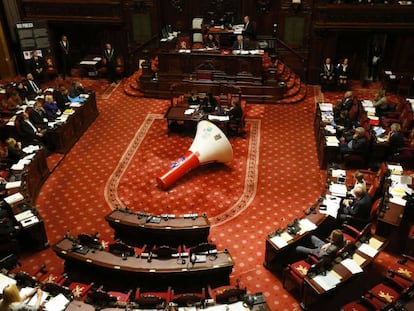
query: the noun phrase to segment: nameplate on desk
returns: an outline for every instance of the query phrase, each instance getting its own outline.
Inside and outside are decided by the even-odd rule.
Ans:
[[[38,220],[37,216],[32,216],[32,217],[25,219],[21,221],[20,222],[23,227],[26,227],[39,222],[39,218]]]
[[[197,218],[198,216],[198,214],[184,214],[183,217],[186,218]]]

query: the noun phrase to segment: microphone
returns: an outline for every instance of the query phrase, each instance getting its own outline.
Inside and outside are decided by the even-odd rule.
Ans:
[[[190,261],[192,263],[193,267],[197,259],[197,256],[195,254],[191,254]]]
[[[149,251],[149,255],[148,256],[147,261],[149,264],[152,260],[152,251]]]

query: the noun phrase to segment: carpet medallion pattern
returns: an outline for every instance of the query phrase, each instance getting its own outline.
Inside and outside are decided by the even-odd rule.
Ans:
[[[105,198],[111,209],[128,206],[131,210],[157,214],[169,213],[178,215],[189,212],[201,214],[208,211],[209,220],[213,225],[230,219],[245,210],[254,197],[257,186],[260,134],[260,120],[250,119],[246,121],[249,135],[246,141],[240,138],[230,139],[234,152],[234,160],[227,165],[214,163],[204,165],[188,173],[167,191],[162,190],[156,186],[155,177],[188,149],[194,138],[178,135],[171,135],[167,138],[165,121],[162,114],[148,114],[146,118],[136,133],[107,182],[105,189]],[[224,202],[225,194],[229,194]]]

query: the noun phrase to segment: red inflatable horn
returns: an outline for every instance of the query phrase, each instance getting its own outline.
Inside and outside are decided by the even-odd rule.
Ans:
[[[217,126],[210,122],[203,120],[198,123],[196,135],[192,144],[188,151],[179,159],[175,162],[165,171],[156,178],[158,184],[161,188],[165,189],[171,186],[178,179],[191,170],[201,165],[213,162],[219,162],[226,163],[232,161],[233,157],[233,151],[230,143],[225,135]]]

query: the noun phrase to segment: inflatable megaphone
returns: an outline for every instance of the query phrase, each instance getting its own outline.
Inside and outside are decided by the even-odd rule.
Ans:
[[[224,163],[232,161],[233,157],[233,152],[232,147],[226,136],[218,127],[209,121],[203,120],[198,123],[196,135],[192,144],[188,151],[178,160],[171,165],[170,168],[161,174],[156,179],[158,184],[161,188],[165,189],[172,185],[178,179],[191,170],[201,165],[213,162],[220,162]]]

